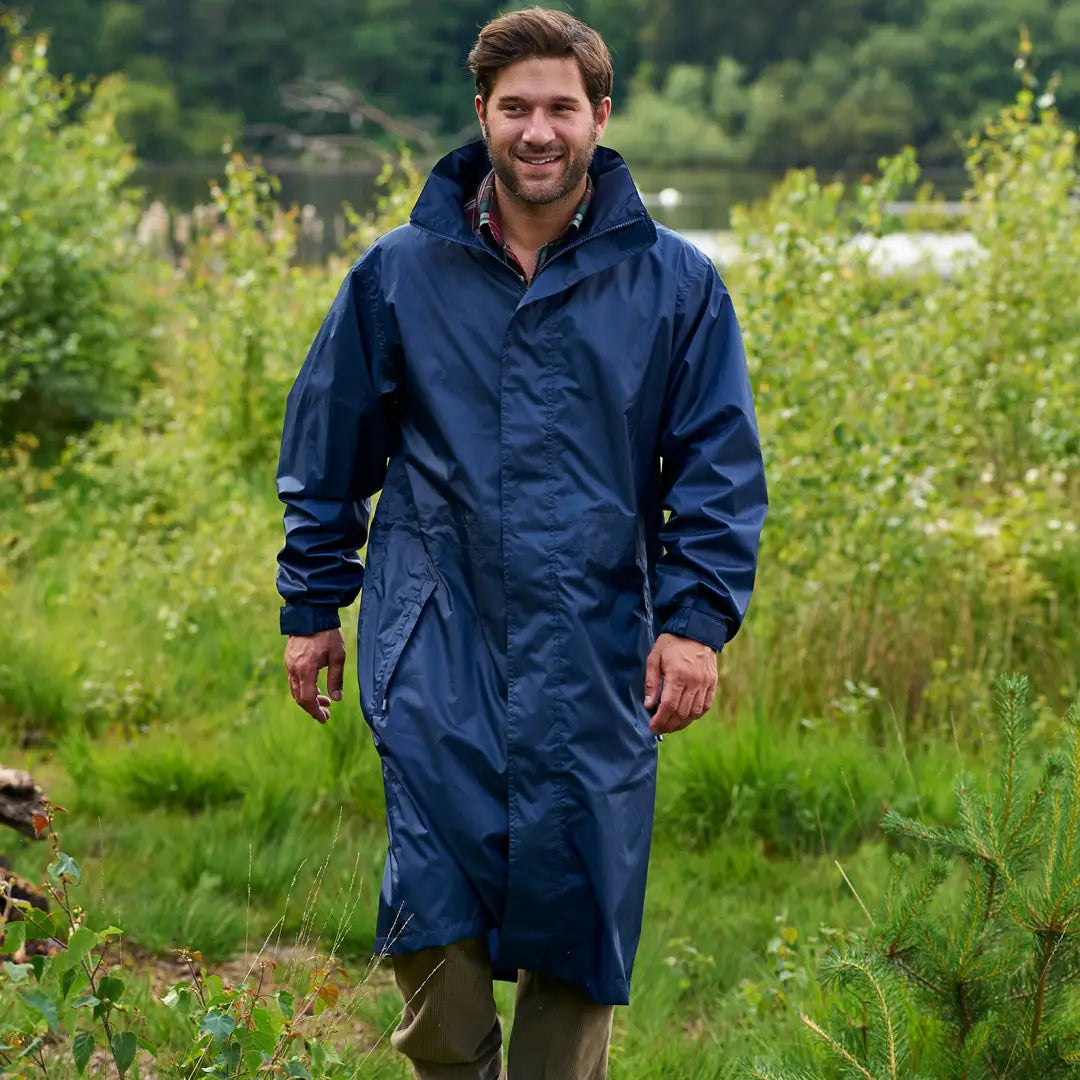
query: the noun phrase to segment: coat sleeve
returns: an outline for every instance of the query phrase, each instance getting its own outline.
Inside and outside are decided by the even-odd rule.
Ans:
[[[672,362],[667,389],[661,443],[661,497],[666,520],[662,526],[654,606],[657,630],[692,638],[719,650],[735,635],[746,612],[755,578],[759,537],[768,505],[764,469],[744,350],[731,299],[714,267],[697,265],[690,273],[677,302]]]
[[[278,556],[277,588],[285,603],[279,619],[282,634],[305,635],[340,626],[338,609],[352,603],[362,586],[364,569],[358,550],[366,543],[371,498],[383,485],[391,443],[390,399],[394,393],[374,265],[374,252],[369,252],[348,274],[314,340],[287,400],[277,478],[278,495],[284,506],[285,543]]]

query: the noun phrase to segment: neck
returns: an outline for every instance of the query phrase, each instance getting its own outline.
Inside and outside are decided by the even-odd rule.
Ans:
[[[526,203],[512,195],[496,176],[495,184],[499,213],[504,233],[512,246],[518,245],[534,252],[559,235],[565,230],[585,193],[587,182],[585,178],[571,191],[555,202],[543,204]]]

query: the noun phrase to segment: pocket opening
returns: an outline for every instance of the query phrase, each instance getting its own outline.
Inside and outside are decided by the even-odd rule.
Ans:
[[[412,636],[421,614],[436,586],[435,578],[427,578],[419,591],[405,606],[396,626],[393,641],[377,674],[374,698],[380,715],[385,715],[388,705],[388,699],[392,681],[402,654]]]

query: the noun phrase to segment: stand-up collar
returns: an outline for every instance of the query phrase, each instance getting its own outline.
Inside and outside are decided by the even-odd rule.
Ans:
[[[412,212],[411,221],[416,225],[452,239],[467,243],[476,243],[464,212],[465,204],[474,196],[491,167],[486,145],[481,139],[451,152],[438,161],[433,168]],[[583,236],[638,222],[647,223],[651,228],[651,221],[625,163],[619,154],[605,147],[597,146],[589,171],[596,189]]]

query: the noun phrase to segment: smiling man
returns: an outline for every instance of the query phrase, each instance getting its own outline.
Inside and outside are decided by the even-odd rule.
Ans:
[[[337,613],[362,591],[357,642],[360,701],[382,761],[389,846],[380,902],[376,947],[390,956],[406,1005],[393,1040],[424,1080],[494,1080],[502,1074],[502,1035],[493,997],[493,978],[518,980],[508,1065],[510,1080],[604,1078],[614,1004],[626,1003],[640,930],[653,815],[658,736],[684,728],[709,709],[717,686],[716,655],[740,627],[753,587],[766,492],[747,369],[731,300],[715,269],[693,246],[650,220],[621,157],[598,145],[611,111],[612,64],[600,35],[566,13],[534,8],[506,15],[485,26],[469,56],[483,141],[453,152],[436,164],[407,225],[379,239],[348,274],[289,395],[278,480],[287,531],[278,576],[290,687],[297,702],[321,723],[342,694],[345,651]],[[382,490],[368,541],[369,497]],[[357,553],[367,540],[367,571]]]

